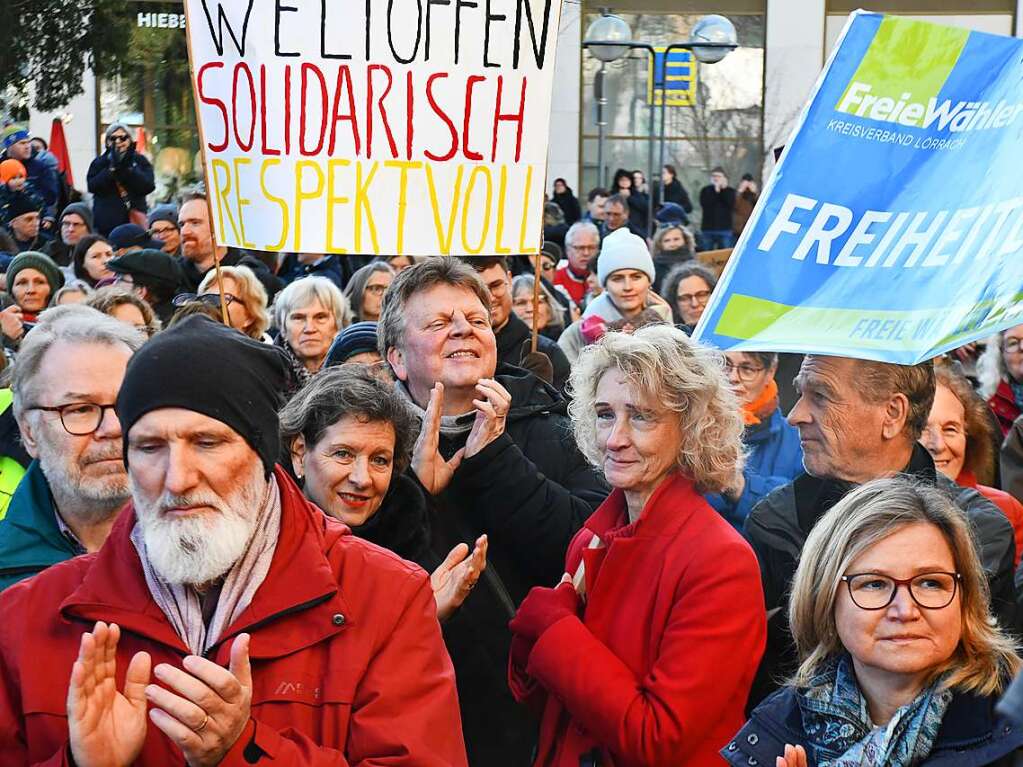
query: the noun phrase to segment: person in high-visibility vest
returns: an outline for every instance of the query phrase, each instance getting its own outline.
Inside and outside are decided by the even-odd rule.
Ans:
[[[10,501],[28,466],[30,458],[25,452],[20,441],[17,424],[14,418],[12,409],[13,395],[10,388],[0,389],[0,521],[5,517]]]

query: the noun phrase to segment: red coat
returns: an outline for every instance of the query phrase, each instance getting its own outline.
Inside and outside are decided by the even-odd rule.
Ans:
[[[989,406],[996,416],[1000,424],[1003,438],[1007,436],[1015,420],[1020,416],[1021,412],[1015,401],[1012,389],[1006,381],[1001,380],[995,392],[988,400]]]
[[[1018,567],[1023,553],[1023,504],[1010,494],[994,487],[979,485],[975,476],[972,472],[963,470],[956,479],[956,483],[964,487],[976,489],[979,493],[992,502],[1003,512],[1012,526],[1014,532],[1015,546],[1015,552],[1014,567]]]
[[[309,503],[280,468],[275,472],[282,496],[281,532],[268,575],[251,603],[207,656],[227,668],[232,637],[244,631],[251,634],[252,718],[242,736],[220,765],[229,767],[248,764],[241,752],[251,740],[266,754],[258,764],[315,765],[407,765],[444,767],[466,764],[453,670],[441,637],[432,590],[423,570],[357,537]],[[117,685],[120,690],[129,660],[140,649],[150,652],[154,665],[163,662],[180,667],[187,650],[149,594],[136,551],[129,538],[135,515],[129,506],[118,519],[107,542],[98,553],[69,560],[3,592],[0,604],[0,765],[68,765],[67,690],[81,635],[98,620],[115,622],[123,628],[117,654]],[[180,750],[151,723],[137,764],[153,767],[184,764]]]
[[[524,672],[512,665],[510,682],[517,699],[543,706],[537,767],[579,767],[580,757],[599,747],[603,764],[619,767],[700,766],[726,763],[717,753],[744,724],[744,705],[766,641],[766,615],[757,561],[749,545],[695,490],[691,482],[680,475],[663,483],[650,498],[641,519],[629,526],[623,491],[615,489],[574,539],[567,556],[567,572],[574,574],[585,557],[587,604],[582,619],[572,617],[559,620],[537,639]],[[602,537],[607,548],[587,549],[594,533]]]

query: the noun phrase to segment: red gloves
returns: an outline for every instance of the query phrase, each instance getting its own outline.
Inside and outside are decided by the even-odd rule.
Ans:
[[[521,637],[531,642],[536,640],[549,628],[563,618],[577,615],[580,602],[577,592],[571,583],[566,581],[555,588],[533,587],[509,624],[510,629],[516,637]],[[520,652],[523,648],[522,643],[518,643]]]

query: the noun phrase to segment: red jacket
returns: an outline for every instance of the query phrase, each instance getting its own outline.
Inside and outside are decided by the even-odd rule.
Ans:
[[[690,481],[679,475],[664,482],[650,498],[639,521],[628,526],[624,493],[616,488],[574,539],[567,556],[567,572],[574,574],[585,557],[587,602],[582,620],[571,616],[555,623],[535,642],[525,672],[512,664],[509,681],[518,700],[543,706],[537,767],[580,767],[580,757],[598,748],[603,767],[672,767],[726,764],[717,753],[744,724],[744,705],[766,641],[766,615],[757,561],[747,542],[696,492]],[[587,548],[595,533],[605,541],[606,548]]]
[[[1014,532],[1015,546],[1015,552],[1014,567],[1018,567],[1023,553],[1023,505],[1014,497],[1008,493],[993,487],[979,485],[975,476],[972,472],[963,470],[956,479],[956,483],[964,487],[976,489],[979,493],[992,502],[1003,512],[1012,526]]]
[[[554,285],[563,287],[576,305],[581,307],[584,302],[587,290],[586,274],[581,278],[572,271],[567,264],[556,270],[553,282]]]
[[[254,600],[206,656],[227,668],[231,641],[239,632],[250,632],[253,685],[251,722],[220,765],[230,767],[249,764],[241,752],[252,742],[265,754],[256,764],[317,765],[407,765],[444,767],[466,764],[453,671],[441,637],[432,590],[423,570],[357,537],[309,503],[281,469],[275,472],[282,498],[281,532],[270,569]],[[74,558],[4,591],[0,600],[0,765],[69,765],[66,702],[70,674],[82,634],[98,620],[115,622],[123,628],[117,654],[117,687],[122,690],[125,670],[136,651],[149,651],[155,665],[162,662],[179,666],[188,651],[149,594],[136,550],[129,539],[135,516],[130,506],[119,517],[106,544],[95,554]],[[152,767],[184,764],[180,750],[151,723],[137,764]]]
[[[995,392],[988,400],[989,406],[996,416],[1001,427],[1003,438],[1007,436],[1015,420],[1020,416],[1021,412],[1015,401],[1012,389],[1006,381],[1001,380]]]

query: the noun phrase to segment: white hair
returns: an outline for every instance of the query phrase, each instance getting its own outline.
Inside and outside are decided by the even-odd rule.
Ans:
[[[333,313],[339,331],[348,325],[349,309],[348,302],[340,289],[328,278],[316,276],[310,276],[296,280],[278,293],[273,304],[273,318],[275,327],[282,330],[286,325],[286,321],[289,314],[299,308],[307,306],[317,300],[329,311]]]

